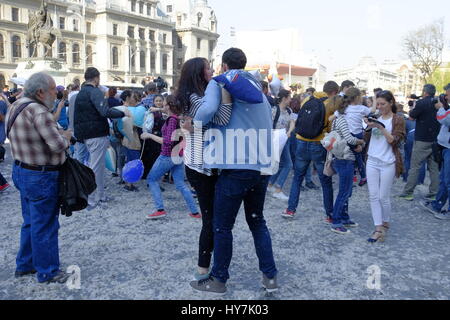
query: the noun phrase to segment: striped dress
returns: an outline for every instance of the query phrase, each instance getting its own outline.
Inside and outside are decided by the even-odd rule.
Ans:
[[[196,130],[186,137],[186,145],[184,155],[184,162],[187,167],[200,173],[208,176],[212,176],[212,170],[210,169],[204,168],[203,156],[204,142],[203,138],[205,133],[212,125],[211,124],[204,125],[201,130]],[[218,111],[212,119],[212,123],[222,126],[227,125],[231,117],[232,109],[232,104],[224,104],[220,106]],[[190,94],[190,106],[188,116],[194,118],[203,103],[202,99],[203,98],[196,94]]]

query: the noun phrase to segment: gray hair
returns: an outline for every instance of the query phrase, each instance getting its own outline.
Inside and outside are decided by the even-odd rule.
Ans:
[[[424,92],[431,96],[435,96],[436,92],[436,87],[432,84],[426,84],[423,89]]]
[[[49,90],[53,79],[51,76],[44,72],[39,72],[30,76],[30,77],[26,82],[24,86],[24,96],[28,98],[34,98],[36,97],[36,93],[40,90],[47,91]]]

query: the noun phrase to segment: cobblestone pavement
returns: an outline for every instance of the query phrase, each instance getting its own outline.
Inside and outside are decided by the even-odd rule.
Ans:
[[[292,221],[286,221],[280,215],[287,203],[267,195],[265,216],[271,232],[274,252],[279,274],[280,291],[272,297],[266,297],[261,287],[261,277],[251,235],[242,211],[238,217],[234,232],[234,249],[227,294],[222,299],[450,299],[450,222],[440,221],[421,209],[418,200],[427,190],[422,185],[417,188],[415,202],[408,202],[395,198],[401,191],[404,183],[397,181],[393,190],[393,218],[391,230],[385,243],[372,245],[365,242],[373,230],[367,191],[367,187],[356,187],[350,203],[350,216],[361,225],[349,235],[339,235],[332,233],[324,222],[321,191],[302,192],[297,217]],[[14,279],[15,257],[18,249],[20,228],[22,221],[18,190],[11,188],[0,196],[0,299],[210,299],[208,295],[194,292],[188,284],[195,269],[201,222],[189,217],[186,205],[172,185],[164,184],[164,197],[169,215],[165,221],[146,221],[144,216],[152,210],[151,198],[144,181],[139,184],[140,193],[127,193],[116,184],[117,180],[108,176],[108,193],[117,199],[106,209],[89,212],[85,211],[76,213],[70,218],[60,216],[60,258],[63,269],[75,264],[81,269],[81,286],[79,290],[56,284],[44,285],[38,283],[34,277]],[[11,182],[11,161],[0,164],[0,170]],[[379,288],[371,280],[379,269]],[[287,180],[285,193],[289,192],[291,180]]]

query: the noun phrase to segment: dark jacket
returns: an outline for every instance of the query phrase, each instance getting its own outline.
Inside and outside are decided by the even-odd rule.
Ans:
[[[108,136],[109,134],[109,126],[107,118],[115,119],[125,117],[124,113],[113,108],[109,108],[107,101],[104,97],[104,95],[100,89],[88,84],[82,87],[76,98],[74,112],[74,135],[78,140],[82,141],[89,139]]]
[[[436,142],[440,129],[440,125],[436,118],[437,110],[434,103],[432,101],[433,97],[426,97],[416,102],[415,108],[409,112],[410,117],[416,120],[415,137],[415,141],[428,142]]]
[[[59,204],[62,215],[71,216],[73,211],[80,211],[86,208],[88,204],[88,196],[94,192],[97,187],[94,172],[88,167],[82,164],[76,160],[69,157],[67,157],[66,162],[61,166],[59,178]]]

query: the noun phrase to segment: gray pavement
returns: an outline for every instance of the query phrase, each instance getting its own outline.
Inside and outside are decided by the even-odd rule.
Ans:
[[[261,277],[251,235],[242,211],[238,217],[234,232],[234,249],[227,294],[222,299],[450,299],[450,221],[440,221],[421,209],[418,202],[408,202],[393,198],[393,218],[391,230],[385,243],[372,245],[365,242],[374,229],[368,202],[367,187],[356,187],[350,202],[350,217],[361,225],[349,235],[338,235],[331,232],[325,223],[321,191],[302,192],[297,217],[292,221],[286,221],[280,215],[288,203],[267,196],[265,215],[271,233],[281,289],[272,297],[267,297],[261,287]],[[117,198],[107,209],[74,213],[70,218],[60,216],[60,258],[63,269],[75,264],[81,271],[80,289],[71,289],[64,285],[39,285],[34,277],[14,279],[15,257],[18,249],[20,228],[22,221],[19,194],[14,187],[0,195],[0,299],[211,299],[208,295],[194,292],[188,284],[195,269],[201,222],[189,217],[186,205],[172,185],[163,185],[168,190],[163,194],[169,215],[165,221],[146,221],[144,216],[152,211],[151,197],[143,181],[139,184],[140,193],[126,193],[108,173],[107,193]],[[0,170],[11,183],[11,161],[0,164]],[[393,197],[403,190],[403,182],[397,181],[393,190]],[[416,189],[417,199],[427,191],[423,185]],[[289,192],[291,180],[287,180],[285,193]]]

